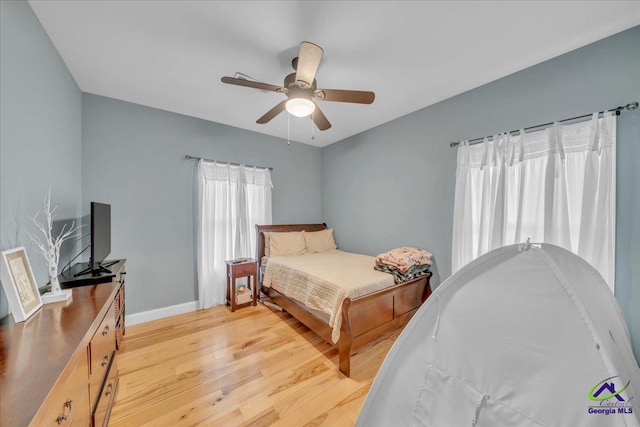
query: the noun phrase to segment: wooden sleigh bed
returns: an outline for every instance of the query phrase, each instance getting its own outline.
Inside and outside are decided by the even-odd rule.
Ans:
[[[337,344],[339,355],[339,370],[348,377],[350,376],[350,358],[356,348],[374,339],[387,332],[405,326],[416,311],[431,293],[429,281],[431,276],[430,271],[428,274],[410,281],[393,285],[382,290],[355,298],[345,298],[342,304],[341,313],[342,318],[339,337]],[[272,288],[263,287],[262,292],[302,323],[328,342],[332,343],[332,329],[327,322],[299,303]],[[257,225],[256,224],[257,246],[257,258],[260,262],[265,255],[265,241],[264,232],[286,232],[303,231],[310,232],[324,230],[328,227],[324,224]]]

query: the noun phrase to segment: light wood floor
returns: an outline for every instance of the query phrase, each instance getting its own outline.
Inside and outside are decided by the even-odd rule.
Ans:
[[[356,420],[372,381],[399,331],[392,332],[362,347],[352,359],[351,378],[346,378],[337,369],[337,350],[331,346],[286,313],[277,313],[262,305],[239,309],[233,314],[225,307],[215,307],[127,328],[123,346],[118,356],[120,374],[119,391],[111,415],[110,426],[286,426],[352,426]]]

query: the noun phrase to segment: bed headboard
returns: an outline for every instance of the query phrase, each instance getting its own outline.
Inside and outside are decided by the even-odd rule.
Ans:
[[[287,224],[265,225],[260,225],[256,224],[257,250],[256,255],[256,259],[260,262],[265,253],[265,241],[263,232],[282,232],[305,231],[313,232],[314,231],[320,231],[328,228],[324,222],[320,224]]]

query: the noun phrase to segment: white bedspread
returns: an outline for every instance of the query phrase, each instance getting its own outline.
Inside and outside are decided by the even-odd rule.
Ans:
[[[342,318],[341,313],[342,304],[345,298],[354,298],[369,294],[394,285],[394,279],[392,275],[374,270],[375,262],[375,257],[335,250],[328,252],[289,256],[272,257],[268,260],[263,280],[263,286],[270,287],[283,294],[302,303],[310,308],[327,314],[329,318],[329,325],[332,329],[332,341],[336,344],[339,338]]]

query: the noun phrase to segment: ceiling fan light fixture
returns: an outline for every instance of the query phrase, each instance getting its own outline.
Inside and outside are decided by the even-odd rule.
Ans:
[[[323,48],[311,42],[301,42],[299,55],[293,59],[292,64],[294,72],[287,75],[282,86],[278,86],[257,81],[243,74],[238,73],[233,77],[222,77],[221,81],[225,83],[284,94],[287,98],[282,100],[262,116],[256,120],[256,124],[266,124],[285,110],[290,114],[299,117],[309,117],[319,130],[324,131],[331,128],[331,124],[323,113],[322,109],[313,101],[316,100],[348,103],[369,104],[373,103],[375,96],[373,92],[365,91],[334,89],[318,89],[317,85],[316,74],[323,55]]]
[[[291,114],[298,117],[305,117],[311,115],[315,110],[315,104],[309,99],[300,97],[298,98],[290,98],[286,103],[286,110]]]

